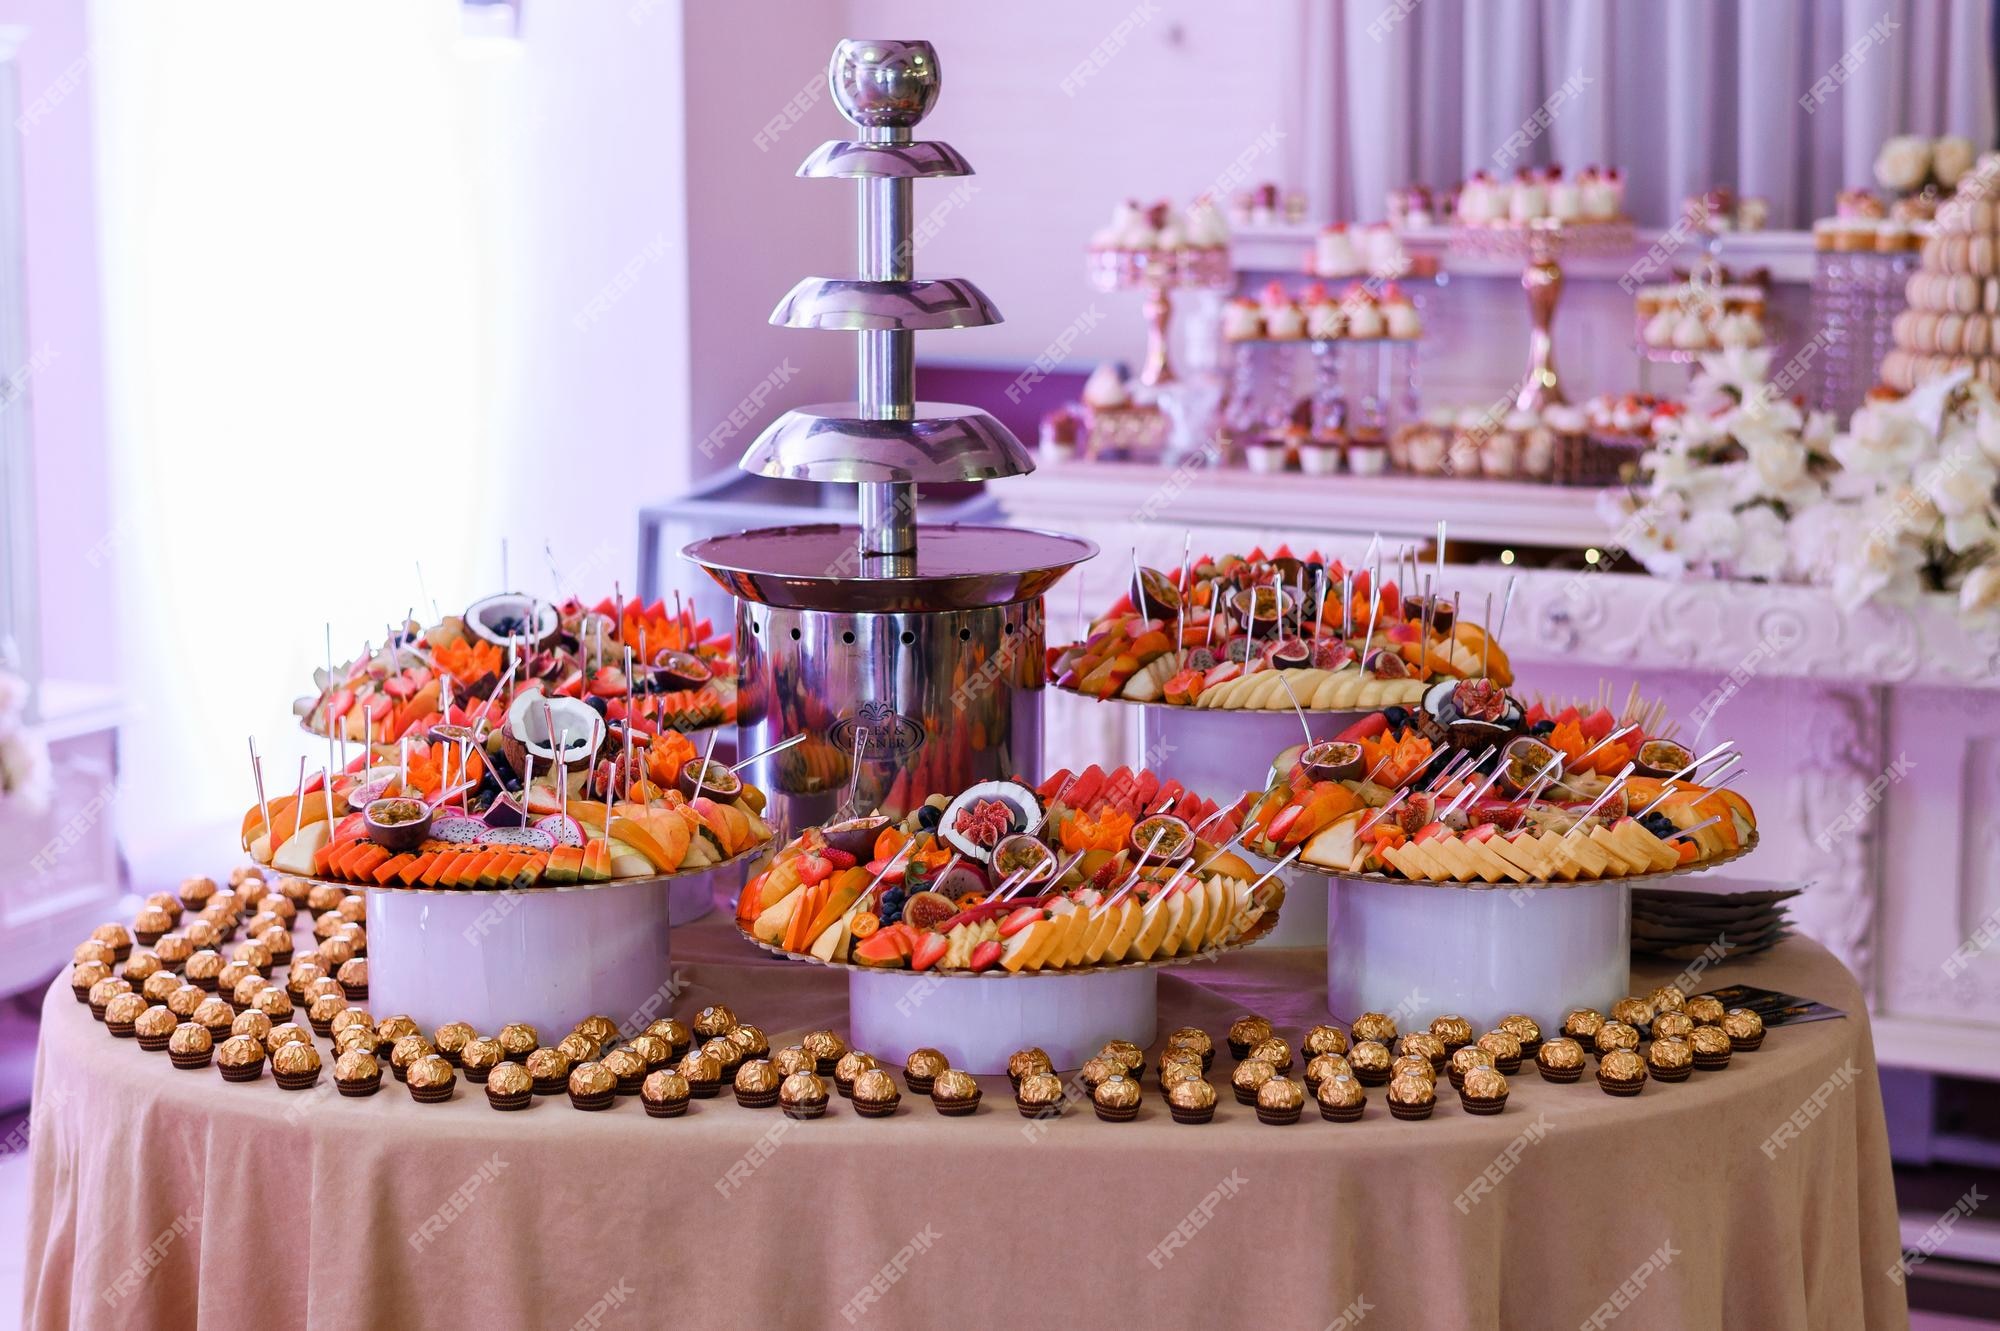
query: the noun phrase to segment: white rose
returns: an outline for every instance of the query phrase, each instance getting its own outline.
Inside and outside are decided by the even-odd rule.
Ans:
[[[1920,469],[1915,479],[1940,513],[1947,517],[1962,517],[1985,511],[1993,502],[1996,479],[2000,478],[1981,452],[1969,446],[1960,446],[1953,449],[1934,463]]]
[[[1974,436],[1980,450],[1989,460],[2000,463],[2000,410],[1982,409],[1977,416],[1974,427]]]
[[[1978,152],[1970,140],[1961,136],[1951,135],[1938,138],[1931,146],[1931,173],[1940,185],[1948,189],[1953,187],[1972,169]]]
[[[1754,436],[1745,440],[1754,488],[1771,497],[1784,497],[1791,494],[1805,481],[1807,472],[1807,453],[1804,445],[1783,436]]]
[[[2000,561],[1990,561],[1974,568],[1966,576],[1959,589],[1959,607],[1961,615],[1982,625],[1990,625],[2000,618]]]
[[[12,722],[21,714],[26,705],[28,690],[26,681],[11,672],[0,670],[0,721]]]
[[[1740,547],[1733,569],[1737,576],[1775,580],[1785,572],[1789,551],[1785,521],[1768,506],[1756,505],[1739,513]]]
[[[1921,562],[1921,555],[1887,532],[1877,529],[1847,548],[1835,569],[1832,589],[1837,602],[1850,612],[1872,599],[1908,600],[1920,589],[1916,574]]]
[[[1920,136],[1898,136],[1885,141],[1874,162],[1874,175],[1879,184],[1888,189],[1903,192],[1915,191],[1924,184],[1931,171],[1931,143]]]
[[[1914,415],[1897,404],[1867,404],[1855,411],[1847,434],[1836,437],[1831,447],[1834,456],[1846,467],[1858,472],[1900,472],[1906,470],[1930,450],[1931,434]]]
[[[1689,559],[1705,561],[1714,564],[1729,564],[1738,553],[1742,529],[1736,515],[1725,507],[1701,507],[1692,513],[1685,529],[1686,554]]]

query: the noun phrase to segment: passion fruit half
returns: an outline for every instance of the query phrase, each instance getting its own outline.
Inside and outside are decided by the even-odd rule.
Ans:
[[[656,682],[662,691],[673,692],[693,690],[707,684],[713,679],[713,673],[709,666],[694,654],[672,649],[664,649],[654,654],[653,665]]]
[[[829,847],[853,856],[857,862],[866,862],[874,858],[873,848],[881,833],[892,824],[887,816],[869,815],[850,819],[827,825],[820,832]]]
[[[1242,625],[1253,637],[1277,636],[1286,619],[1295,614],[1297,597],[1288,589],[1273,585],[1257,585],[1238,589],[1229,596],[1229,607]]]
[[[1641,745],[1636,756],[1635,770],[1638,775],[1654,778],[1664,778],[1672,775],[1693,763],[1695,756],[1687,747],[1668,740],[1649,740]]]
[[[1184,858],[1194,846],[1194,833],[1185,819],[1169,814],[1157,814],[1139,820],[1132,828],[1129,839],[1131,848],[1143,863],[1162,863]]]
[[[1012,880],[1012,886],[1025,888],[1052,880],[1059,865],[1053,852],[1034,836],[1015,834],[1004,838],[994,849],[991,861],[992,872],[998,881]]]
[[[1520,736],[1508,742],[1503,750],[1499,784],[1509,795],[1518,796],[1528,790],[1545,771],[1558,779],[1561,774],[1560,766],[1550,769],[1556,757],[1556,750],[1540,740],[1529,736]]]
[[[1299,760],[1308,778],[1316,782],[1359,780],[1364,774],[1363,750],[1356,743],[1334,740],[1323,740],[1315,743],[1305,749]]]
[[[416,849],[429,833],[433,819],[433,810],[422,800],[394,797],[373,800],[364,808],[363,815],[370,839],[386,851],[405,852]]]
[[[677,785],[690,799],[695,798],[698,789],[701,795],[721,801],[734,800],[742,791],[742,784],[739,778],[721,763],[706,759],[694,759],[683,763],[677,778]]]
[[[1136,571],[1130,593],[1134,607],[1144,619],[1176,620],[1180,614],[1180,596],[1174,581],[1170,576],[1156,569],[1142,567]]]

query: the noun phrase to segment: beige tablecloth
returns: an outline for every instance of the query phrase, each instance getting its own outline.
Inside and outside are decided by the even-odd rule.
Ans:
[[[593,1115],[548,1097],[525,1113],[497,1114],[468,1082],[447,1106],[418,1106],[393,1079],[370,1101],[227,1083],[110,1037],[60,981],[46,996],[32,1135],[34,1179],[24,1318],[28,1327],[845,1327],[1400,1327],[1889,1328],[1906,1326],[1887,1145],[1870,1032],[1853,978],[1818,946],[1798,940],[1710,975],[1803,993],[1850,1011],[1850,1018],[1777,1030],[1725,1072],[1650,1087],[1635,1101],[1519,1075],[1503,1116],[1468,1117],[1447,1088],[1430,1122],[1393,1120],[1378,1089],[1362,1122],[1265,1127],[1227,1095],[1209,1126],[1174,1124],[1151,1081],[1137,1122],[1108,1125],[1084,1109],[1040,1130],[1017,1116],[1004,1078],[990,1079],[977,1117],[945,1120],[915,1096],[893,1120],[861,1120],[840,1100],[816,1123],[710,1099],[679,1120],[649,1119],[635,1098]],[[677,1012],[724,1000],[775,1038],[845,1021],[842,978],[754,953],[719,914],[676,933],[676,960],[689,984]],[[1246,1009],[1266,1013],[1291,1040],[1324,1016],[1324,953],[1256,950],[1161,978],[1161,1032],[1191,1021],[1218,1035]]]

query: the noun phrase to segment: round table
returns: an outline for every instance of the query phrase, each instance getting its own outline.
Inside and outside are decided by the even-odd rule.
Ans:
[[[1217,1036],[1221,1105],[1208,1126],[1173,1123],[1149,1074],[1138,1120],[1105,1124],[1083,1107],[1050,1124],[1019,1118],[1004,1078],[984,1078],[985,1103],[971,1119],[947,1119],[910,1094],[892,1120],[862,1120],[839,1098],[818,1122],[699,1099],[683,1119],[654,1120],[630,1097],[606,1113],[578,1113],[561,1096],[503,1115],[463,1078],[450,1104],[420,1106],[390,1077],[372,1100],[281,1091],[269,1076],[237,1086],[110,1037],[60,981],[46,995],[34,1097],[27,1327],[476,1325],[484,1328],[660,1326],[1184,1325],[1194,1321],[1348,1327],[1889,1328],[1906,1322],[1886,1135],[1868,1023],[1853,978],[1819,946],[1797,938],[1704,978],[1784,989],[1846,1008],[1850,1017],[1776,1029],[1728,1069],[1624,1099],[1519,1074],[1505,1114],[1470,1117],[1445,1085],[1432,1120],[1396,1121],[1375,1088],[1363,1121],[1265,1127],[1228,1093],[1227,1023],[1255,1009],[1293,1041],[1324,1016],[1323,953],[1249,951],[1160,975],[1161,1031],[1194,1022]],[[680,1015],[720,1000],[782,1042],[817,1025],[845,1029],[845,976],[758,954],[719,916],[676,931]],[[1665,981],[1671,968],[1639,964],[1635,987]]]

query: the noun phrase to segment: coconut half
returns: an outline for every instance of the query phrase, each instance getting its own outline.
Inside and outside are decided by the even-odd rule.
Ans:
[[[981,863],[989,861],[996,846],[1012,834],[1032,835],[1040,829],[1045,812],[1033,790],[1012,781],[988,781],[969,787],[947,805],[939,821],[939,835],[968,859]]]
[[[465,623],[472,632],[489,642],[502,647],[518,642],[535,648],[560,630],[561,615],[554,605],[522,594],[504,593],[476,601],[466,612]]]

